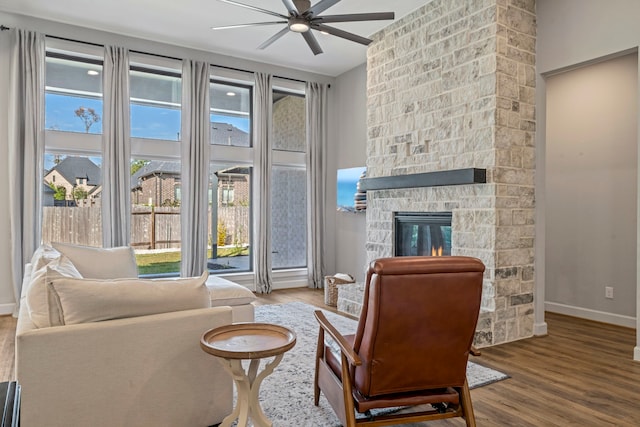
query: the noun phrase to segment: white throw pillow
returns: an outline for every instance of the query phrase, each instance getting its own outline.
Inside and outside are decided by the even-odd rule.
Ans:
[[[69,244],[65,243],[52,243],[53,247],[70,259],[84,278],[101,279],[132,278],[138,278],[138,273],[135,255],[133,248],[127,246],[112,248],[102,248]]]
[[[40,269],[49,263],[59,258],[61,254],[55,249],[51,245],[43,244],[37,248],[32,257],[30,262],[32,266],[32,270],[35,271]]]
[[[62,314],[62,320],[65,325],[132,317],[210,307],[209,293],[205,284],[209,272],[205,272],[202,276],[198,277],[177,279],[123,279],[107,280],[58,278],[48,282],[48,289]]]
[[[59,320],[61,316],[57,308],[57,302],[52,306],[47,288],[47,282],[55,278],[69,277],[72,278],[80,278],[82,277],[69,259],[62,255],[55,259],[38,270],[32,270],[31,280],[26,295],[26,304],[29,315],[32,321],[36,327],[41,328],[53,326],[58,326],[61,324]]]

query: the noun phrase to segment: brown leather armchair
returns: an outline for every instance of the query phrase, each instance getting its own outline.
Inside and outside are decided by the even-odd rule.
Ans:
[[[379,259],[372,262],[367,273],[363,307],[355,335],[343,336],[331,325],[321,311],[316,311],[315,315],[320,325],[315,369],[314,398],[317,407],[321,391],[328,400],[344,426],[367,425],[386,425],[458,417],[464,417],[467,426],[476,426],[466,375],[467,360],[470,354],[480,307],[484,266],[480,260],[468,257],[450,256],[446,257],[403,257]],[[423,405],[416,409],[371,416],[371,409],[414,406]],[[331,350],[325,341],[325,332],[340,346],[341,354]],[[356,417],[355,411],[366,414],[366,418]]]

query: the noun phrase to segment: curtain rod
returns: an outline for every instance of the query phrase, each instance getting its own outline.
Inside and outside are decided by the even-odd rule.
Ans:
[[[98,47],[104,47],[104,45],[102,44],[84,41],[62,37],[45,34],[45,38],[46,37],[59,40],[85,44]],[[165,55],[146,52],[134,50],[129,51],[133,53],[140,54],[149,55],[161,58],[179,61],[184,59]],[[234,67],[213,64],[209,64],[216,67],[235,71],[252,73],[255,71],[246,70]],[[306,81],[294,78],[274,75],[273,77],[286,80],[293,81],[301,83],[306,83]],[[4,25],[0,25],[0,31],[6,31],[12,29]]]

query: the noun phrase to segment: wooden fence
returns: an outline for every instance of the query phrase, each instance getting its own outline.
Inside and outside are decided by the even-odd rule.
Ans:
[[[102,246],[102,230],[101,209],[98,205],[89,207],[43,207],[43,242],[65,242],[83,245],[96,246]],[[180,207],[160,207],[134,206],[132,210],[131,239],[131,246],[140,249],[154,249],[181,248]],[[223,224],[226,231],[226,244],[249,244],[249,208],[245,206],[223,206],[218,208],[218,222]],[[211,220],[209,215],[209,230]]]

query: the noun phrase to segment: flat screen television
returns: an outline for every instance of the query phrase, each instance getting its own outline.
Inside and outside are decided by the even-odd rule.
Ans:
[[[366,192],[359,191],[358,182],[366,173],[366,167],[352,167],[354,168],[339,169],[337,172],[337,210],[340,211],[351,212],[364,211],[366,208]]]

